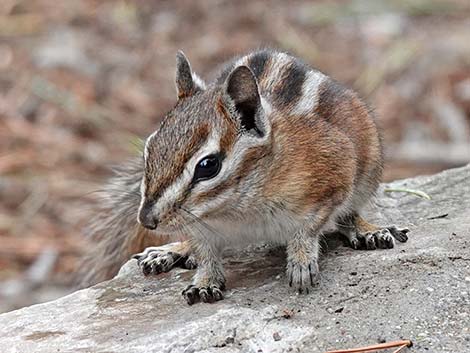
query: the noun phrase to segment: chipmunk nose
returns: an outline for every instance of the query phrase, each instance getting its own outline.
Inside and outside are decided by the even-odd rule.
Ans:
[[[140,219],[140,223],[146,228],[150,230],[154,230],[157,228],[158,222],[159,221],[152,217],[148,217],[144,219]]]
[[[159,222],[157,217],[153,214],[152,209],[152,205],[150,204],[144,204],[140,211],[139,210],[138,218],[138,222],[144,227],[148,229],[152,230],[156,229]]]

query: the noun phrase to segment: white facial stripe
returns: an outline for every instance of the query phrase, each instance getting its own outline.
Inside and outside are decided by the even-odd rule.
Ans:
[[[138,217],[140,213],[142,208],[143,208],[145,197],[144,198],[146,187],[145,183],[145,179],[143,176],[141,183],[140,190],[141,194],[141,198],[139,207],[137,215],[139,223],[139,217]]]
[[[202,204],[198,205],[197,209],[192,212],[197,216],[200,216],[205,214],[206,212],[222,207],[225,203],[227,201],[231,200],[230,195],[232,194],[232,190],[228,189],[229,190],[226,190],[222,193],[217,195],[217,197],[209,200],[205,202]]]
[[[202,181],[195,187],[194,192],[200,193],[209,191],[228,179],[236,173],[244,159],[246,153],[249,149],[266,143],[269,138],[270,138],[268,133],[262,138],[247,134],[241,135],[222,163],[222,167],[218,175],[214,178]],[[198,205],[198,215],[202,214],[206,211],[222,205],[225,201],[223,195],[218,195],[217,199],[205,205]]]
[[[144,146],[144,161],[146,161],[148,157],[148,147],[151,141],[155,136],[158,130],[157,130],[151,134],[147,139]]]
[[[174,183],[167,188],[154,206],[157,212],[162,211],[167,207],[173,205],[177,198],[181,196],[191,182],[193,177],[196,164],[205,156],[219,152],[220,146],[219,147],[220,136],[213,134],[209,138],[205,145],[201,147],[199,151],[195,153],[187,163],[183,173],[178,177]]]
[[[141,198],[138,215],[139,214],[142,207],[145,199],[144,194],[145,196],[146,189],[147,187],[145,178],[143,176],[141,183],[140,190],[141,194]],[[148,158],[148,147],[150,142],[155,136],[157,132],[158,131],[155,131],[147,138],[144,147],[144,156],[143,154],[144,162],[144,167],[145,169],[145,164]]]
[[[312,70],[310,70],[307,75],[302,87],[302,94],[294,109],[294,114],[300,114],[312,112],[318,103],[318,89],[321,83],[325,80],[326,76],[320,72]]]
[[[144,146],[144,153],[143,158],[144,156],[144,166],[145,168],[145,164],[148,158],[149,150],[148,152],[149,145],[151,141],[155,136],[157,132],[158,131],[156,131],[152,133],[147,139]],[[144,195],[144,193],[146,189],[145,178],[142,179],[141,190],[141,195]]]
[[[236,173],[244,159],[246,153],[249,149],[266,143],[270,137],[268,133],[262,138],[257,137],[247,134],[242,135],[235,144],[230,152],[226,157],[223,162],[221,170],[215,178],[200,182],[196,187],[194,191],[197,192],[204,192],[212,189],[222,182],[232,177]],[[230,202],[233,190],[227,189],[221,194],[217,195],[217,197],[201,205],[198,205],[197,210],[192,211],[198,216],[200,216],[207,212],[221,207],[228,201]]]
[[[269,122],[265,125],[265,135],[262,137],[256,136],[249,134],[242,134],[237,140],[231,151],[227,155],[222,163],[222,167],[219,173],[216,177],[201,182],[195,187],[194,192],[204,192],[209,191],[235,174],[243,160],[246,152],[251,148],[265,144],[271,139],[271,126]],[[221,205],[224,203],[224,199],[223,195],[218,195],[217,200],[204,205],[198,205],[198,213],[202,214],[207,210],[209,210]],[[261,103],[263,110],[263,120],[269,121],[272,108],[265,98],[261,96]]]

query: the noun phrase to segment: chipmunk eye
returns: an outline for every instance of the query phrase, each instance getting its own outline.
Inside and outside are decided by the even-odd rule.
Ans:
[[[210,155],[200,160],[196,166],[193,181],[196,182],[213,178],[218,174],[221,168],[221,161],[219,155]]]

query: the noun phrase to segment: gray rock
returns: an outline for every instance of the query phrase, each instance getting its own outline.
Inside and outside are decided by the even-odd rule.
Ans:
[[[0,315],[0,352],[291,352],[323,352],[329,349],[349,348],[400,339],[411,339],[414,343],[413,352],[470,352],[470,166],[462,168],[450,170],[434,176],[409,179],[382,186],[375,206],[370,209],[370,216],[381,223],[392,223],[411,227],[410,241],[391,250],[355,251],[341,245],[339,239],[333,237],[328,241],[326,253],[321,262],[321,283],[311,295],[297,295],[288,288],[284,273],[285,261],[281,250],[261,247],[230,254],[227,258],[228,289],[225,300],[214,304],[186,305],[179,292],[190,282],[192,271],[177,270],[154,277],[143,278],[133,260],[129,261],[114,279],[56,300]],[[431,195],[431,201],[406,193],[385,193],[384,188],[415,188]]]

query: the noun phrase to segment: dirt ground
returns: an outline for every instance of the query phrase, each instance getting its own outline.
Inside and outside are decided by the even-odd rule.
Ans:
[[[83,235],[83,228],[92,214],[97,191],[110,173],[110,167],[137,153],[136,144],[156,128],[160,120],[175,101],[174,80],[175,52],[181,48],[190,59],[194,70],[207,79],[226,58],[260,47],[275,47],[292,52],[320,70],[358,90],[374,109],[383,130],[387,153],[386,180],[433,172],[464,164],[470,160],[470,4],[466,0],[442,1],[425,0],[378,2],[371,0],[337,1],[193,1],[1,0],[0,10],[0,312],[56,297],[69,290],[77,260],[88,245]]]

